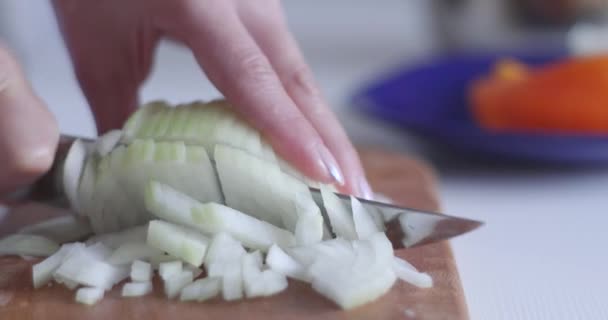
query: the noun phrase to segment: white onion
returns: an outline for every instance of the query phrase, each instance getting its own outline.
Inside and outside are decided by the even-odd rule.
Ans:
[[[344,204],[337,195],[332,192],[326,187],[322,185],[321,192],[324,206],[331,224],[332,231],[336,234],[336,236],[344,238],[348,240],[353,240],[357,239],[357,236],[352,215],[349,209]]]
[[[137,282],[146,282],[151,281],[153,275],[152,271],[152,267],[149,263],[139,260],[135,260],[131,266],[130,277],[132,281]]]
[[[47,238],[41,236],[24,234],[13,234],[0,239],[0,256],[5,255],[17,255],[40,256],[49,256],[56,252],[59,248],[59,245],[55,242]]]
[[[210,241],[209,238],[190,228],[185,227],[158,220],[154,220],[149,223],[147,242],[148,245],[166,252],[170,255],[178,258],[195,266],[200,266],[203,262]]]
[[[182,272],[183,270],[183,265],[182,261],[172,261],[168,262],[164,262],[159,264],[159,273],[160,277],[164,280],[168,280],[171,277]]]
[[[76,302],[88,305],[93,305],[100,301],[104,296],[104,289],[100,288],[94,288],[89,287],[85,288],[81,288],[77,290],[75,297]]]
[[[164,280],[164,287],[165,295],[170,299],[175,298],[179,294],[181,290],[189,284],[193,282],[193,275],[191,271],[182,270],[182,271],[172,275]]]
[[[307,275],[306,270],[303,265],[298,262],[293,258],[286,253],[277,245],[273,245],[268,252],[266,258],[266,262],[269,267],[273,270],[289,277],[303,281],[308,281],[310,280]]]
[[[197,280],[183,288],[180,295],[180,301],[193,301],[195,300],[201,302],[212,298],[218,295],[220,291],[221,287],[221,278],[217,277],[209,277]]]
[[[153,288],[152,282],[147,281],[145,282],[135,282],[125,283],[122,288],[121,295],[123,297],[137,297],[144,296],[152,292]]]

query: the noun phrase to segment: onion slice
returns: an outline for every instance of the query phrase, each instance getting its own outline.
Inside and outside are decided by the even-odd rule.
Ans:
[[[0,256],[5,255],[15,255],[38,256],[43,256],[41,257],[49,256],[56,252],[59,248],[59,245],[55,242],[47,238],[38,235],[18,234],[14,234],[0,239]]]

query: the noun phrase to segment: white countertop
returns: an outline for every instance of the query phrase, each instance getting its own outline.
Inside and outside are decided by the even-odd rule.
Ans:
[[[454,155],[444,155],[438,160],[449,165],[440,165],[442,201],[446,212],[485,221],[486,225],[478,231],[453,240],[454,249],[472,319],[608,319],[608,200],[608,169],[582,170],[542,170],[531,168],[490,167],[460,160],[445,161]],[[423,1],[386,0],[380,5],[376,2],[360,0],[323,2],[319,0],[303,2],[286,1],[290,22],[329,100],[335,108],[353,139],[360,143],[371,143],[404,152],[417,152],[418,144],[397,129],[388,127],[350,112],[345,102],[349,94],[363,81],[409,57],[421,55],[435,45],[429,39],[429,22],[425,20]],[[62,129],[67,133],[93,135],[93,125],[84,100],[71,74],[69,64],[48,11],[47,1],[39,1],[39,8],[13,0],[7,0],[0,8],[0,34],[10,34],[9,42],[17,48],[35,88],[56,114]],[[214,97],[218,93],[201,75],[187,51],[174,46],[164,45],[159,52],[159,65],[142,92],[143,100],[166,98],[175,101]],[[2,10],[14,18],[7,23]]]

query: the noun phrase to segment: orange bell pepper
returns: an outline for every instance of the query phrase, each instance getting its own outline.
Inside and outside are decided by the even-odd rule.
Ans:
[[[513,60],[503,60],[496,65],[492,75],[474,82],[470,88],[469,95],[470,104],[475,118],[481,126],[489,130],[500,131],[601,134],[608,133],[608,54],[596,56],[573,58],[533,70]]]

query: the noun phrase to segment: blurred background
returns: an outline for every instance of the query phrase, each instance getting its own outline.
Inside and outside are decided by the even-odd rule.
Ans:
[[[608,135],[543,132],[496,132],[484,130],[474,121],[466,99],[472,79],[490,75],[499,58],[515,58],[519,61],[541,64],[602,52],[608,47],[608,28],[602,23],[608,15],[608,2],[601,0],[310,0],[306,1],[284,0],[290,25],[322,88],[350,135],[357,144],[388,148],[430,161],[440,174],[440,190],[445,212],[486,221],[486,226],[478,231],[452,241],[472,319],[608,319],[607,294],[608,279],[602,266],[608,264],[608,255],[604,247],[608,242],[608,204],[605,199],[608,183]],[[63,133],[94,136],[93,121],[75,80],[48,1],[2,0],[0,4],[0,37],[16,52],[36,90],[57,116]],[[218,93],[199,70],[188,50],[171,43],[164,43],[158,52],[156,69],[142,91],[142,100],[163,99],[175,102],[218,97]],[[576,81],[565,79],[566,86]],[[584,103],[575,107],[584,110]]]

